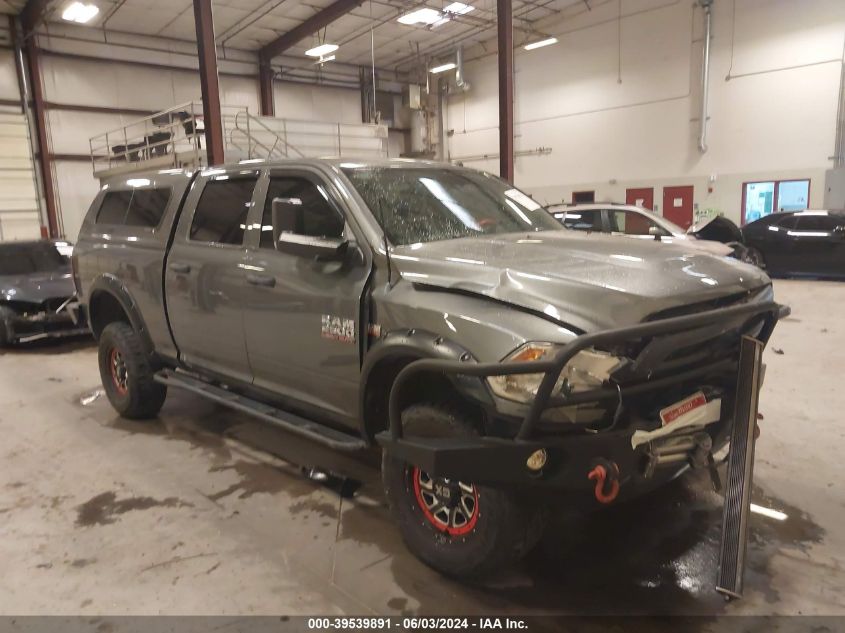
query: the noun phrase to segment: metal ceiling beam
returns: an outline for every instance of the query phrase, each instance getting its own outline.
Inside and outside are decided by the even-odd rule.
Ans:
[[[514,57],[513,46],[513,34],[512,5],[511,0],[497,0],[498,44],[498,68],[499,114],[500,177],[513,184],[514,179],[514,99],[513,66]]]
[[[260,59],[269,63],[272,58],[284,52],[303,39],[322,29],[362,4],[364,0],[338,0],[321,10],[297,26],[261,48],[259,52]]]
[[[28,0],[25,5],[20,14],[20,18],[24,33],[24,37],[28,36],[45,16],[51,2],[51,0]]]
[[[215,43],[212,8],[212,0],[193,0],[193,4],[196,28],[197,42],[205,134],[208,165],[218,165],[224,163],[224,148],[216,47]]]

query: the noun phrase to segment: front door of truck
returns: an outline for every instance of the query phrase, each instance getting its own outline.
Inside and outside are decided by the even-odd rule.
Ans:
[[[357,418],[360,372],[359,342],[361,335],[361,299],[371,266],[371,256],[346,215],[338,193],[319,173],[305,169],[268,171],[261,187],[266,193],[263,198],[260,231],[251,231],[247,278],[248,294],[244,306],[246,342],[255,385],[318,409],[337,421],[352,424]],[[349,239],[350,244],[343,258],[330,260],[278,251],[274,246],[272,206],[275,198],[301,209],[301,221],[293,232],[309,237]]]
[[[188,196],[168,257],[165,272],[165,289],[169,321],[173,335],[183,361],[223,376],[247,382],[252,380],[243,328],[243,306],[247,292],[244,236],[258,178],[258,172],[244,170],[228,172],[213,170],[198,178]]]

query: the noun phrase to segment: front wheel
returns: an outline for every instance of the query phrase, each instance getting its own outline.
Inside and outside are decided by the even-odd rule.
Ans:
[[[747,263],[749,263],[754,265],[761,269],[765,269],[765,262],[764,257],[761,252],[757,248],[749,247],[743,259]]]
[[[108,399],[121,416],[133,419],[143,419],[155,417],[163,405],[166,395],[166,387],[154,381],[153,372],[139,336],[129,324],[122,322],[115,322],[107,325],[100,336],[98,356],[101,379]]]
[[[391,457],[385,452],[383,458],[382,474],[386,495],[406,545],[422,561],[443,574],[458,577],[481,576],[522,558],[537,542],[542,535],[546,514],[536,504],[520,499],[512,492],[442,477],[433,477],[418,467]],[[404,433],[409,436],[426,437],[465,437],[478,434],[469,415],[448,404],[417,404],[405,409],[402,417]]]

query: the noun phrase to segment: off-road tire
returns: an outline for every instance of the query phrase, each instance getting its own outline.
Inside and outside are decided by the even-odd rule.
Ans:
[[[439,526],[426,512],[420,503],[419,487],[415,490],[413,478],[421,472],[405,462],[389,456],[386,451],[383,455],[382,474],[386,495],[406,545],[424,563],[445,575],[456,577],[480,577],[518,560],[526,555],[542,536],[547,514],[539,505],[521,499],[513,492],[485,486],[475,486],[474,520],[464,522],[462,534],[449,533],[445,526]],[[402,413],[403,431],[408,436],[463,437],[479,435],[471,416],[453,403],[428,403],[411,405]]]
[[[146,419],[155,417],[163,405],[167,391],[166,386],[156,383],[153,378],[154,372],[151,367],[139,336],[128,323],[114,321],[105,327],[99,339],[98,361],[103,386],[108,399],[121,416],[132,419]],[[123,367],[122,371],[115,370],[115,363]]]
[[[746,262],[756,266],[761,269],[765,270],[766,266],[765,259],[762,253],[757,249],[752,247],[748,247],[747,252],[744,259]]]

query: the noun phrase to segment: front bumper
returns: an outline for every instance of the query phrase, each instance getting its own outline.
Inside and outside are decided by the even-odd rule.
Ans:
[[[8,329],[9,341],[26,342],[47,338],[59,338],[84,335],[90,333],[84,311],[80,309],[80,304],[74,298],[70,298],[55,309],[45,309],[16,315],[5,324]]]
[[[486,485],[543,487],[572,491],[588,491],[594,487],[586,475],[600,462],[612,462],[618,467],[622,498],[640,493],[674,476],[689,465],[691,456],[718,450],[727,441],[733,420],[733,399],[738,383],[739,340],[749,333],[766,343],[778,319],[788,314],[790,309],[772,302],[739,305],[579,336],[563,348],[553,360],[518,363],[477,363],[426,359],[411,363],[399,373],[390,394],[390,429],[377,435],[377,440],[391,456],[415,465],[435,477],[448,477]],[[447,375],[482,377],[513,374],[545,373],[536,396],[513,437],[430,438],[404,436],[401,422],[400,397],[403,386],[419,372],[439,372]],[[628,427],[590,433],[559,424],[560,433],[550,435],[547,422],[539,423],[545,409],[618,398],[622,401],[644,393],[671,389],[715,370],[734,387],[722,401],[721,420],[703,429],[684,429],[655,442],[632,448],[631,437],[635,429]],[[566,363],[582,350],[594,346],[610,347],[632,343],[645,341],[633,363],[634,371],[628,382],[569,396],[551,395],[558,378]],[[651,373],[683,342],[704,346],[715,337],[736,336],[735,355],[703,368],[685,368],[654,378]],[[690,452],[664,461],[658,458],[672,442],[679,446],[686,442]],[[530,455],[545,450],[545,465],[538,471],[527,466]]]

